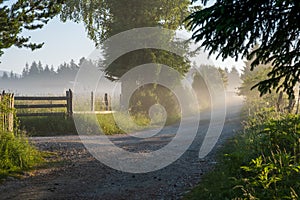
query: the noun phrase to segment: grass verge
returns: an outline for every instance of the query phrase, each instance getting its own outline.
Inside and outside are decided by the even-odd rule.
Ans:
[[[46,136],[69,135],[73,135],[77,133],[73,118],[71,118],[60,116],[41,116],[39,117],[35,116],[29,117],[19,117],[20,125],[21,129],[26,131],[29,136]],[[155,124],[150,125],[151,121],[147,116],[143,115],[138,115],[132,116],[132,121],[135,123],[130,123],[127,116],[124,114],[120,113],[116,115],[122,129],[118,125],[115,120],[113,114],[98,114],[97,117],[98,122],[102,130],[102,132],[108,135],[119,134],[123,134],[126,132],[130,132],[137,131],[155,126],[157,125]],[[98,125],[93,125],[92,121],[89,117],[93,117],[88,115],[78,119],[80,123],[85,125],[86,130],[87,134],[92,134],[97,133]],[[178,122],[179,117],[175,116],[173,117],[169,117],[166,122],[166,126]],[[159,124],[159,119],[157,119],[157,124]]]
[[[264,116],[260,114],[261,119],[257,116],[249,120],[245,126],[245,130],[239,135],[228,141],[218,158],[218,163],[215,169],[211,172],[205,175],[201,183],[185,196],[185,199],[248,199],[299,199],[300,191],[300,115],[289,115],[279,116],[275,119],[270,118],[270,113]]]
[[[27,170],[42,163],[43,163],[43,158],[41,153],[33,146],[29,142],[26,136],[21,134],[15,134],[8,132],[0,132],[0,178],[3,178],[9,175],[16,174],[22,171]]]
[[[24,117],[19,117],[19,125],[21,129],[26,131],[29,136],[47,136],[66,135],[72,135],[76,134],[76,130],[73,119],[71,118],[60,116],[28,116]]]

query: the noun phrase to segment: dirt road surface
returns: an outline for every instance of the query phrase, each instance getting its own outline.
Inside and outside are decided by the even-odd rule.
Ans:
[[[240,121],[240,114],[241,102],[233,105],[228,106],[224,128],[216,146],[210,154],[203,159],[198,158],[199,150],[203,136],[208,128],[209,121],[203,117],[200,121],[197,136],[190,148],[176,161],[170,165],[160,170],[142,174],[133,174],[115,170],[103,164],[94,158],[85,148],[78,136],[44,137],[39,137],[31,138],[32,142],[40,149],[57,153],[62,162],[47,169],[39,169],[33,172],[25,173],[22,179],[9,178],[0,184],[0,199],[107,199],[179,199],[194,186],[201,181],[201,177],[207,172],[216,164],[215,157],[216,152],[228,138],[235,134],[241,128]],[[172,133],[176,130],[177,125],[167,127],[161,132],[166,133],[157,138],[143,141],[140,143],[135,143],[129,142],[129,137],[124,135],[111,136],[110,139],[126,149],[133,150],[141,149],[152,150],[156,150],[170,141],[173,137]]]

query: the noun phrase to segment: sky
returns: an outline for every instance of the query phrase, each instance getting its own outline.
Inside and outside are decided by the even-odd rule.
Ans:
[[[21,73],[27,62],[29,65],[34,61],[40,61],[44,64],[53,65],[55,69],[60,63],[69,62],[72,58],[77,64],[80,58],[84,57],[88,57],[95,48],[94,42],[88,38],[86,33],[84,29],[84,25],[71,22],[64,23],[59,20],[59,18],[54,18],[47,23],[42,29],[31,31],[24,32],[23,35],[27,36],[30,35],[31,37],[31,41],[39,43],[44,42],[44,46],[40,49],[33,51],[29,50],[31,49],[23,48],[11,47],[11,48],[4,50],[4,54],[0,58],[0,70],[10,71],[12,70],[16,73]]]
[[[65,62],[70,62],[72,58],[77,64],[80,58],[87,57],[96,49],[93,41],[89,39],[82,23],[77,23],[69,21],[65,23],[60,21],[58,17],[56,17],[48,22],[42,29],[31,31],[26,31],[22,33],[25,36],[31,36],[31,41],[39,43],[44,42],[44,46],[40,49],[32,51],[30,49],[13,47],[4,50],[4,54],[0,58],[0,70],[8,71],[8,72],[12,71],[16,73],[21,74],[26,63],[30,64],[34,61],[40,61],[43,65],[47,64],[57,69],[57,67]],[[221,67],[225,66],[230,69],[233,65],[240,70],[245,64],[241,61],[235,62],[234,59],[228,59],[223,62],[221,59],[217,60],[216,61],[213,55],[211,58],[216,65]]]

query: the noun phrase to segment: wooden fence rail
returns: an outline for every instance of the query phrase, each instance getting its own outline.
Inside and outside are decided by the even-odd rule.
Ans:
[[[15,100],[66,100],[69,98],[65,96],[54,96],[50,97],[46,96],[39,96],[41,97],[35,96],[17,96],[16,95]]]

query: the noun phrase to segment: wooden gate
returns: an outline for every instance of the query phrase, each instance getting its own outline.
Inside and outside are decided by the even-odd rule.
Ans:
[[[17,116],[52,116],[65,115],[72,116],[73,110],[72,102],[73,96],[72,91],[69,89],[70,90],[66,91],[66,96],[18,96],[14,97],[14,98],[16,102],[15,107],[17,110]],[[43,112],[18,112],[19,109],[46,109],[48,108],[66,108],[66,110],[65,111],[55,112],[41,111]],[[32,102],[36,102],[37,103],[32,103]],[[22,103],[17,103],[20,102]],[[29,102],[31,103],[26,103]]]

